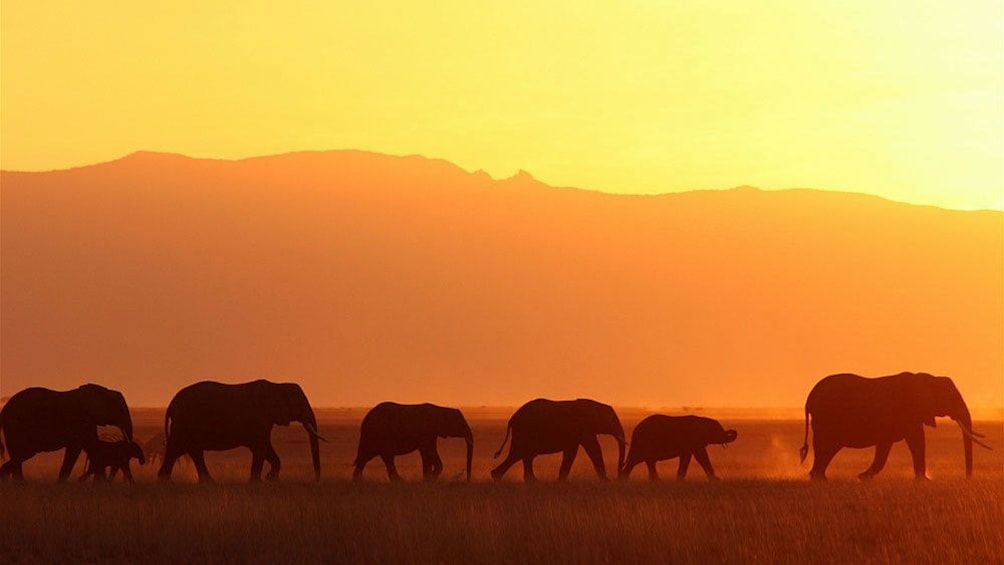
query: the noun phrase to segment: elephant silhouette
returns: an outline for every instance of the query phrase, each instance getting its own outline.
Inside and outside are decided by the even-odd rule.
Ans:
[[[384,461],[390,481],[400,480],[393,458],[418,450],[422,458],[423,474],[426,481],[435,481],[441,473],[443,466],[437,447],[438,438],[456,437],[465,439],[467,445],[466,464],[466,479],[470,482],[474,443],[471,429],[460,410],[428,404],[406,405],[389,402],[384,402],[371,409],[364,418],[360,430],[360,438],[353,477],[354,482],[361,480],[364,468],[368,461],[378,456]]]
[[[678,481],[685,478],[691,458],[696,459],[705,472],[709,480],[717,480],[705,446],[712,444],[727,444],[735,441],[738,435],[735,430],[725,430],[718,421],[708,418],[690,415],[676,417],[664,415],[652,415],[641,421],[633,431],[629,453],[620,474],[621,479],[627,479],[635,466],[643,462],[648,466],[650,480],[658,480],[656,465],[658,461],[679,457],[679,464],[677,474]]]
[[[308,432],[315,478],[320,479],[319,439],[324,440],[319,434],[313,409],[299,385],[292,383],[275,383],[263,380],[239,384],[226,384],[210,381],[196,383],[179,391],[168,406],[165,416],[166,451],[158,475],[161,480],[169,480],[175,461],[186,453],[194,462],[200,482],[212,482],[211,477],[205,463],[204,451],[248,447],[252,453],[250,481],[259,481],[265,460],[271,464],[267,479],[277,480],[281,462],[271,443],[271,431],[274,425],[288,426],[292,421],[300,422]]]
[[[977,438],[984,437],[972,430],[972,420],[967,405],[952,379],[928,374],[904,372],[896,375],[868,378],[853,374],[836,374],[823,378],[811,390],[805,403],[805,440],[799,454],[803,463],[809,452],[808,440],[810,419],[812,427],[814,459],[810,477],[816,480],[824,480],[827,467],[838,451],[845,447],[857,448],[876,447],[874,462],[858,476],[863,480],[872,478],[883,469],[893,444],[905,439],[912,456],[914,472],[917,479],[926,479],[926,466],[924,425],[935,427],[935,417],[949,416],[962,430],[966,477],[972,476],[972,442],[990,449]]]
[[[619,451],[617,469],[623,464],[626,443],[620,420],[612,407],[589,399],[555,401],[547,399],[535,399],[523,405],[509,419],[505,437],[495,457],[500,455],[511,433],[512,440],[507,458],[490,472],[495,481],[500,481],[510,467],[520,460],[523,465],[525,482],[534,481],[533,460],[537,455],[562,452],[563,456],[558,478],[560,482],[566,480],[580,445],[584,448],[600,480],[606,480],[607,476],[597,434],[610,434],[618,441]]]
[[[118,471],[122,471],[125,482],[130,483],[134,482],[130,467],[130,459],[137,459],[141,466],[146,463],[145,455],[140,445],[134,441],[122,440],[111,442],[100,440],[85,448],[88,459],[84,474],[79,478],[80,483],[91,477],[96,481],[105,481],[105,469],[111,470],[107,480],[113,480]]]
[[[6,448],[10,459],[0,467],[0,483],[12,476],[17,481],[23,481],[23,463],[38,453],[65,449],[58,477],[60,483],[67,480],[82,450],[98,441],[98,425],[118,426],[126,439],[132,440],[133,426],[128,406],[122,393],[96,384],[86,384],[70,391],[56,391],[39,387],[25,389],[12,396],[0,411],[0,433],[6,441]],[[0,441],[0,461],[5,453],[4,441]]]

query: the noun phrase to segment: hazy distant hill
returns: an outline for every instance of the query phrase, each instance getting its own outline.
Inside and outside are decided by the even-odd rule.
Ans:
[[[123,390],[132,404],[165,404],[179,387],[198,379],[280,378],[300,381],[318,405],[363,405],[386,399],[478,405],[516,403],[538,396],[591,396],[614,403],[652,405],[798,405],[817,378],[837,371],[877,374],[917,369],[953,376],[972,404],[1001,405],[1004,362],[1004,213],[964,212],[900,204],[869,196],[804,190],[769,192],[746,188],[655,196],[625,196],[549,187],[524,174],[500,182],[438,160],[347,151],[293,154],[236,161],[205,160],[141,152],[114,162],[52,173],[2,173],[0,239],[2,250],[2,394],[35,384],[66,388],[91,379]]]

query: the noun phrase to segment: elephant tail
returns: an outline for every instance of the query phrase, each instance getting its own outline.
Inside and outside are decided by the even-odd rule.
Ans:
[[[498,450],[495,454],[493,458],[498,458],[501,454],[505,446],[509,439],[511,427],[511,421],[507,423],[506,433],[504,437],[503,441]]]
[[[169,423],[171,419],[172,406],[170,404],[165,412],[164,427],[164,442],[166,447],[170,433],[169,432]]]
[[[809,412],[808,405],[806,405],[805,412],[805,433],[803,445],[800,449],[800,463],[804,463],[809,451],[808,439],[809,427]]]

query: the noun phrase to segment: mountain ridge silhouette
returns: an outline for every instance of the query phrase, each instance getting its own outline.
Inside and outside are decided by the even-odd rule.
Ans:
[[[149,150],[138,150],[112,160],[57,169],[30,171],[7,169],[0,169],[1,173],[16,174],[35,174],[54,173],[127,163],[153,163],[171,160],[231,163],[257,161],[280,160],[284,158],[304,156],[362,156],[385,158],[390,161],[398,160],[425,161],[451,167],[476,178],[489,179],[497,183],[513,182],[525,180],[550,189],[569,190],[621,197],[655,198],[676,196],[694,193],[749,191],[772,193],[799,191],[857,196],[885,201],[902,205],[933,208],[946,211],[1004,213],[1001,209],[964,209],[928,204],[921,204],[897,200],[879,195],[854,191],[803,187],[768,189],[747,185],[723,188],[705,188],[656,193],[623,193],[606,191],[599,189],[549,184],[539,180],[529,171],[521,169],[506,177],[495,178],[482,169],[469,171],[446,159],[426,156],[419,154],[397,155],[368,150],[350,149],[329,150],[301,150],[274,154],[236,158],[196,157],[174,152]]]

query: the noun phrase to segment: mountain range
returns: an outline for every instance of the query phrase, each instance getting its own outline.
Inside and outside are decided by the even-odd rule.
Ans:
[[[260,378],[298,381],[317,405],[358,406],[389,400],[465,405],[513,405],[537,397],[592,397],[618,405],[797,406],[820,377],[841,371],[878,376],[908,370],[951,375],[972,405],[1000,406],[1004,399],[1004,212],[960,211],[897,203],[873,196],[803,189],[764,192],[750,187],[657,195],[622,195],[548,186],[524,172],[502,181],[440,160],[350,151],[296,153],[231,161],[142,152],[111,162],[67,170],[33,173],[4,171],[0,180],[0,387],[4,396],[33,384],[62,389],[93,381],[122,390],[133,405],[165,405],[177,389],[199,379],[238,381]]]

